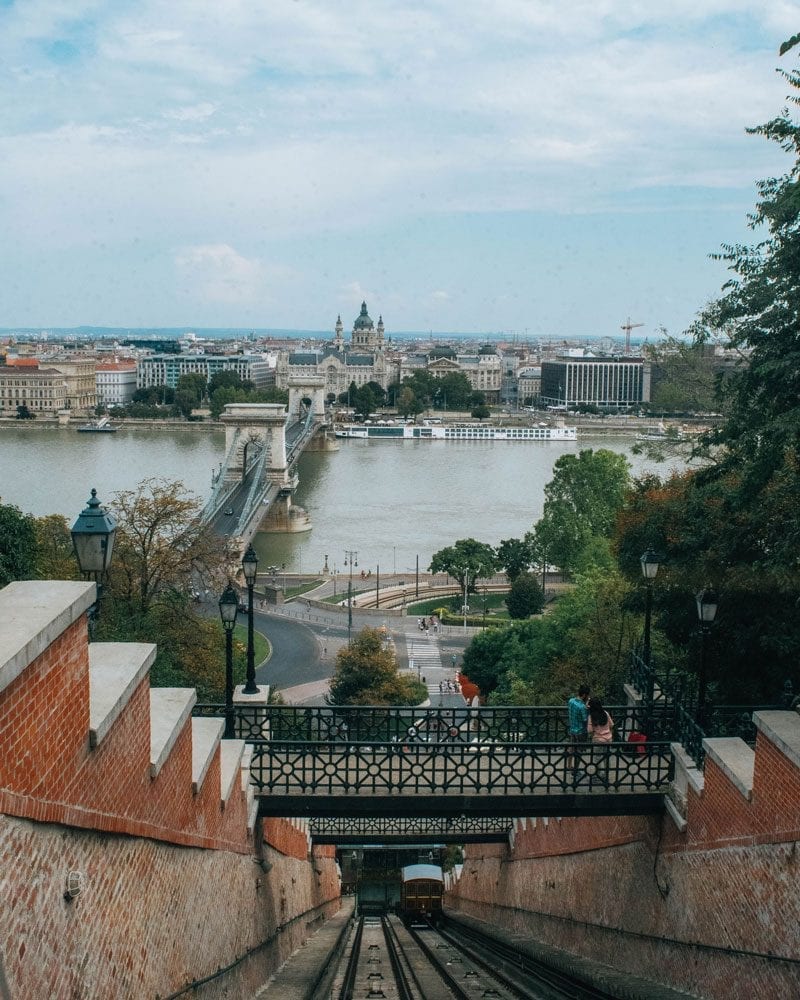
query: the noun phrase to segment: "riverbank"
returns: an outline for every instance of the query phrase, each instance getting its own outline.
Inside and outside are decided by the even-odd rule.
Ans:
[[[111,422],[118,430],[133,429],[148,429],[172,431],[192,431],[207,432],[224,431],[224,425],[218,421],[189,421],[178,419],[155,420],[130,418],[120,419],[114,418]],[[62,423],[56,418],[39,417],[28,420],[20,420],[13,417],[0,418],[0,431],[4,429],[23,430],[60,430],[74,431],[88,422],[86,417],[77,418],[66,423]]]

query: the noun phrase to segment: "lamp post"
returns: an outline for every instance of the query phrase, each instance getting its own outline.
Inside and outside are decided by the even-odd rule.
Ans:
[[[245,553],[242,560],[242,568],[248,591],[248,630],[246,676],[246,682],[243,690],[244,694],[258,694],[258,689],[255,679],[254,644],[254,587],[257,575],[258,557],[251,543]]]
[[[116,520],[101,504],[97,497],[97,489],[92,489],[87,505],[79,515],[71,530],[72,543],[80,571],[86,579],[94,578],[96,585],[96,599],[94,609],[94,616],[98,615],[102,592],[102,582],[111,562],[116,529]],[[90,615],[89,623],[91,628],[93,619]]]
[[[348,646],[351,646],[352,620],[352,588],[353,568],[359,564],[357,563],[358,553],[356,550],[345,550],[345,557],[344,564],[349,567],[348,588]]]
[[[224,739],[231,739],[235,737],[233,698],[233,633],[236,623],[238,608],[238,597],[236,592],[229,582],[218,603],[223,627],[225,631],[226,649],[225,704],[225,718]]]
[[[708,637],[717,612],[719,600],[717,594],[711,589],[706,587],[696,595],[696,601],[697,611],[702,633],[700,669],[698,683],[697,722],[701,729],[705,727],[707,720],[707,655]]]
[[[647,736],[651,736],[651,731],[654,696],[654,681],[651,660],[651,626],[652,604],[652,585],[657,575],[660,564],[660,557],[649,547],[640,558],[641,569],[646,588],[645,623],[644,628],[643,651],[643,659],[646,669],[645,714],[645,731]]]
[[[462,609],[463,613],[463,626],[465,633],[467,626],[467,613],[468,609],[467,598],[469,582],[469,572],[465,570],[463,594],[463,605]]]

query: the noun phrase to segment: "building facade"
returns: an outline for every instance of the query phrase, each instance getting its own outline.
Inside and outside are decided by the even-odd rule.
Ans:
[[[137,365],[137,388],[148,388],[154,386],[165,386],[175,389],[181,376],[187,374],[201,374],[209,382],[213,375],[223,371],[232,371],[237,373],[242,380],[250,380],[258,390],[268,389],[273,383],[273,371],[268,360],[259,355],[161,354],[139,358]]]
[[[94,357],[67,357],[57,356],[46,361],[49,367],[61,373],[64,377],[67,397],[65,407],[80,414],[89,415],[93,412],[97,404],[96,373],[96,363]]]
[[[28,365],[22,366],[7,365],[0,367],[0,416],[16,416],[18,406],[26,406],[30,412],[38,415],[55,416],[58,411],[67,408],[67,388],[63,374],[55,369]]]
[[[124,406],[132,400],[137,387],[137,365],[135,361],[102,361],[97,363],[96,374],[97,402],[107,407],[116,406]]]
[[[541,397],[544,404],[568,409],[576,405],[591,404],[601,407],[632,407],[650,401],[650,365],[641,359],[631,358],[609,358],[577,357],[541,362]]]

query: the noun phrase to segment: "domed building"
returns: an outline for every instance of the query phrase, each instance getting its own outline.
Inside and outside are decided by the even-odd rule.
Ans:
[[[324,377],[326,396],[329,401],[346,392],[352,382],[358,387],[373,380],[385,389],[399,377],[399,361],[390,357],[385,349],[384,326],[381,315],[376,326],[369,315],[366,302],[362,301],[360,313],[354,322],[349,346],[343,338],[344,326],[339,315],[334,328],[334,338],[321,350],[297,352],[280,352],[276,369],[276,386],[284,389],[292,376],[318,375]]]

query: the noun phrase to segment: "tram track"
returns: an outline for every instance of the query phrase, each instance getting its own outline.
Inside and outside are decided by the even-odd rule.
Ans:
[[[450,920],[443,929],[425,925],[407,927],[394,914],[381,917],[360,918],[351,937],[343,970],[331,996],[339,1000],[366,998],[379,1000],[513,1000],[617,1000],[617,995],[591,986],[583,980],[552,969],[513,948]]]

